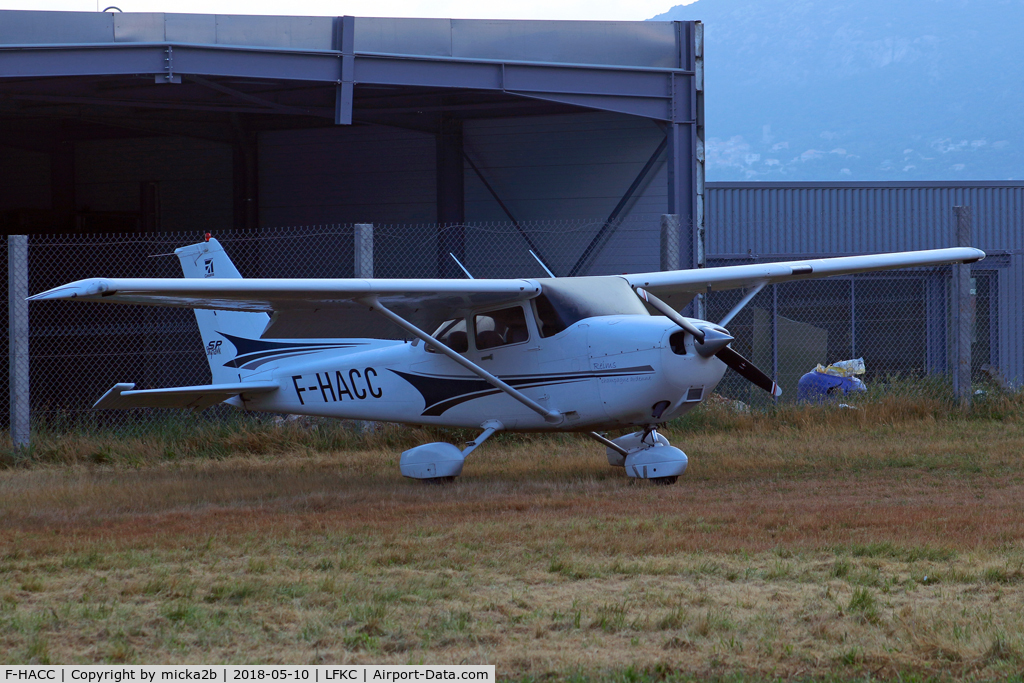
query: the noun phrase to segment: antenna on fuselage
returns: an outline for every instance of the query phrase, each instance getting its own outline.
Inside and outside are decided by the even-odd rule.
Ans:
[[[466,275],[470,279],[475,279],[468,270],[459,260],[452,252],[449,253],[451,257],[460,268]]]
[[[535,252],[530,248],[529,252],[551,278],[557,278],[552,272]]]

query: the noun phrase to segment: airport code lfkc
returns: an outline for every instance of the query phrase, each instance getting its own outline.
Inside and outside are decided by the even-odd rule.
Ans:
[[[248,681],[270,681],[319,683],[323,681],[355,681],[365,683],[376,681],[398,682],[407,681],[476,681],[492,683],[495,679],[495,667],[491,665],[449,665],[427,666],[397,665],[293,666],[247,666],[225,665],[195,666],[124,666],[106,665],[84,666],[3,666],[1,683],[31,682],[76,683],[158,683],[164,681],[209,681],[225,683]]]

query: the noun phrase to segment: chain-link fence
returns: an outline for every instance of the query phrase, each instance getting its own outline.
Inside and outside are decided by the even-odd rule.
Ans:
[[[775,379],[783,391],[783,400],[818,400],[829,387],[799,380],[817,366],[863,357],[867,372],[860,377],[868,389],[952,398],[951,374],[956,363],[953,322],[953,270],[951,266],[892,271],[766,286],[727,326],[736,340],[731,346]],[[970,294],[973,319],[971,358],[974,382],[986,385],[1001,383],[998,372],[998,318],[996,302],[997,272],[977,270],[972,273]],[[718,388],[718,394],[759,405],[770,399],[733,373],[728,373]],[[711,292],[707,303],[708,319],[720,320],[742,296],[742,291]],[[726,265],[713,260],[709,265]]]
[[[558,276],[658,270],[659,263],[659,217],[654,215],[610,224],[603,221],[559,221],[457,225],[324,225],[265,229],[249,232],[223,232],[216,235],[243,276],[258,278],[442,277],[467,278],[463,268],[475,278],[546,277],[545,266]],[[50,429],[132,425],[151,411],[94,411],[89,408],[105,390],[119,382],[133,382],[140,388],[206,384],[211,380],[194,316],[190,310],[142,306],[114,306],[84,302],[51,301],[31,304],[32,415],[35,424]],[[199,233],[35,235],[31,238],[29,292],[36,293],[75,280],[93,277],[181,277],[181,267],[173,249],[204,239]],[[5,424],[10,411],[3,405]]]
[[[244,277],[413,277],[546,277],[545,266],[557,276],[656,271],[662,262],[659,219],[656,215],[610,225],[599,220],[465,225],[305,226],[216,235]],[[868,383],[918,382],[942,385],[952,366],[950,336],[951,267],[900,271],[765,287],[729,325],[737,350],[778,381],[787,401],[799,398],[798,379],[815,366],[849,358],[865,357]],[[86,425],[125,426],[150,412],[102,412],[89,409],[99,396],[117,382],[134,382],[141,388],[207,384],[211,379],[193,313],[183,309],[51,301],[31,304],[31,406],[34,425],[58,430]],[[174,249],[201,240],[203,235],[184,232],[113,235],[46,235],[32,237],[29,244],[29,291],[34,294],[70,281],[91,277],[182,277]],[[974,279],[975,334],[973,360],[977,373],[996,362],[996,278],[988,271],[976,271]],[[767,400],[731,371],[718,392],[746,402]],[[742,295],[740,291],[709,293],[706,317],[719,321]],[[8,426],[9,404],[2,405],[4,425]],[[728,265],[730,261],[709,259],[708,266]]]

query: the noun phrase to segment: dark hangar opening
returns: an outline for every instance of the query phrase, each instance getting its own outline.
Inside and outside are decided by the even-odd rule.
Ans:
[[[1,11],[0,24],[0,217],[5,233],[205,231],[325,223],[452,223],[606,216],[627,198],[630,210],[652,214],[680,213],[688,224],[696,217],[701,104],[695,76],[699,25],[693,22],[546,22]]]

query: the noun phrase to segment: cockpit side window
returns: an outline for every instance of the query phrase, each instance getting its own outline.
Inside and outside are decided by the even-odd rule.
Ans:
[[[521,305],[509,308],[496,310],[476,315],[474,320],[476,349],[481,350],[528,341],[529,335],[524,311]]]
[[[466,319],[462,318],[458,318],[446,321],[439,326],[432,336],[456,352],[461,353],[468,351],[468,336]],[[426,348],[427,352],[438,353],[437,349],[427,343]]]
[[[556,310],[546,295],[542,294],[533,300],[534,311],[536,315],[537,326],[539,330],[541,337],[545,338],[553,336],[566,329],[567,326]]]

